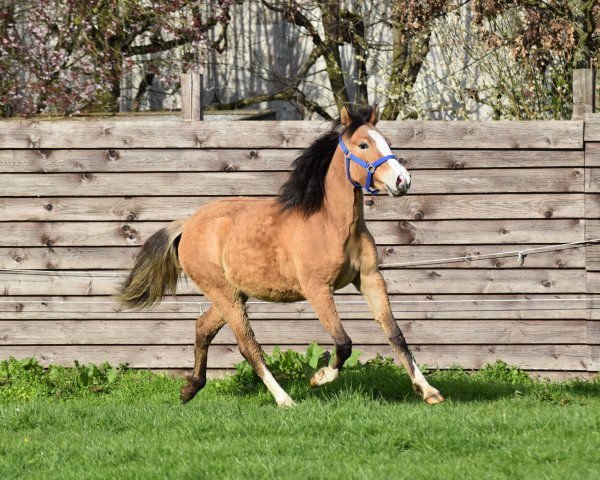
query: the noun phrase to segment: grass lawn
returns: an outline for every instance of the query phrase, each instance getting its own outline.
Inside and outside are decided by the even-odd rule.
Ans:
[[[178,390],[184,382],[176,378],[144,372],[91,367],[41,369],[34,361],[0,361],[0,478],[44,479],[121,478],[386,478],[471,479],[499,478],[600,479],[600,379],[560,384],[530,381],[520,370],[498,363],[473,376],[459,370],[430,373],[430,381],[447,397],[447,403],[428,407],[414,395],[404,372],[381,359],[344,370],[336,383],[314,390],[309,388],[303,372],[307,365],[297,361],[274,369],[298,405],[281,410],[245,366],[237,376],[223,381],[211,381],[192,402],[184,406],[178,402]]]

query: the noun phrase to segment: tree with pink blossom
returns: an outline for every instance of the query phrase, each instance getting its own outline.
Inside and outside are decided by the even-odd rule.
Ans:
[[[180,72],[194,68],[199,61],[198,51],[212,49],[222,51],[226,46],[226,30],[230,21],[229,10],[234,0],[216,0],[212,2],[188,0],[155,1],[133,0],[0,0],[0,115],[5,116],[48,113],[69,114],[98,111],[118,112],[120,107],[122,78],[141,63],[135,59],[145,57],[143,79],[138,88],[138,94],[146,89],[158,74],[167,89],[178,81]],[[213,30],[213,40],[209,42],[208,33]],[[159,55],[177,50],[177,54]]]

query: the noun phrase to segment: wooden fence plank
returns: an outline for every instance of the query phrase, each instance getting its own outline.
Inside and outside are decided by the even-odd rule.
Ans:
[[[576,293],[585,292],[585,284],[586,274],[585,270],[548,270],[544,269],[512,270],[493,270],[483,269],[479,270],[443,269],[414,269],[410,270],[383,270],[389,293],[444,293],[449,294],[472,293],[476,294],[513,293]],[[124,280],[124,276],[105,276],[108,272],[92,272],[81,272],[80,276],[25,275],[0,272],[0,290],[6,295],[112,295],[118,293],[120,285]],[[183,294],[196,294],[197,290],[184,279],[178,284],[178,293]],[[357,293],[353,285],[341,289],[341,293]],[[591,276],[595,272],[588,272],[588,284]]]
[[[587,316],[588,320],[593,321],[600,320],[600,297],[590,292],[588,293]],[[589,278],[588,281],[589,283]]]
[[[555,243],[559,244],[578,241],[583,239],[583,230],[584,222],[577,219],[569,220],[499,220],[461,221],[457,220],[443,221],[429,221],[369,222],[368,226],[378,245],[405,244],[411,245],[424,244],[487,244],[540,243]]]
[[[593,142],[587,142],[585,145],[585,167],[600,167],[600,141],[595,143]]]
[[[600,113],[595,113],[585,115],[585,121],[584,142],[600,142]]]
[[[585,291],[585,274],[583,270],[472,270],[431,269],[427,270],[387,270],[383,272],[387,285],[388,291],[396,293],[424,293],[428,292],[447,293],[552,293],[550,292],[577,293]],[[343,291],[350,293],[350,289],[346,287]]]
[[[92,172],[201,172],[248,171],[286,171],[290,169],[291,162],[301,153],[302,149],[256,149],[252,148],[240,149],[111,149],[57,149],[0,150],[0,172],[62,173],[73,172],[77,173]],[[576,151],[561,152],[557,151],[552,154],[549,161],[556,166],[580,166]],[[525,151],[520,158],[528,158]],[[536,161],[532,154],[532,162]]]
[[[587,271],[587,289],[588,293],[600,293],[600,271]]]
[[[108,345],[118,344],[139,345],[149,344],[158,345],[194,344],[194,320],[74,320],[70,321],[34,320],[13,321],[0,321],[0,342],[4,345],[91,345],[95,344]],[[409,344],[549,344],[587,344],[586,319],[581,320],[517,321],[444,320],[402,321],[398,322]],[[259,343],[284,345],[309,343],[314,340],[320,344],[331,343],[331,337],[318,320],[254,320],[252,327]],[[374,320],[349,320],[343,325],[354,344],[377,345],[385,341],[384,334]],[[215,338],[212,344],[236,344],[236,339],[227,325]]]
[[[119,270],[133,265],[133,259],[139,247],[15,247],[13,248],[0,248],[0,269],[9,269],[98,270]],[[509,252],[541,247],[541,244],[519,244],[508,246],[484,245],[438,245],[434,246],[424,245],[395,245],[378,247],[379,261],[382,267],[391,266],[398,263],[432,261],[437,259],[492,254],[503,251]],[[584,248],[571,248],[559,251],[550,251],[529,255],[521,268],[585,268],[586,255]],[[498,258],[473,259],[467,262],[453,262],[446,264],[436,264],[434,268],[518,268],[517,253],[511,255]],[[596,270],[594,262],[600,262],[600,247],[591,252],[588,245],[588,260],[592,262],[592,267],[587,270]],[[412,265],[411,268],[431,268],[433,265]]]
[[[600,219],[600,194],[592,194],[586,193],[585,196],[584,204],[585,218],[590,219]]]
[[[43,196],[162,196],[177,195],[181,196],[220,195],[275,195],[288,177],[287,172],[158,172],[133,175],[129,173],[26,173],[0,173],[0,190],[3,196],[30,196],[34,184],[36,195]],[[433,170],[413,172],[411,194],[470,193],[482,193],[499,192],[503,193],[556,192],[583,192],[584,170],[580,168],[544,169],[544,175],[533,169],[515,170],[511,169],[463,170],[445,171]],[[596,179],[591,179],[590,192],[597,191]],[[150,192],[147,185],[154,185]]]
[[[476,369],[487,363],[502,359],[510,364],[533,370],[588,370],[588,347],[584,345],[479,345],[417,345],[413,349],[418,363],[447,368],[459,364],[468,369]],[[126,363],[133,368],[191,368],[193,364],[193,346],[104,346],[82,345],[80,346],[0,346],[0,358],[24,358],[35,357],[44,365],[55,364],[72,365],[75,359],[83,363],[93,363],[98,364],[107,361],[114,365]],[[208,363],[209,368],[229,368],[243,359],[235,346],[216,345],[209,348]],[[354,345],[355,349],[362,351],[361,360],[366,361],[379,353],[385,356],[395,356],[390,347],[384,346]],[[306,345],[289,347],[305,352]],[[262,345],[268,353],[272,350],[272,346]]]
[[[585,177],[585,184],[586,182],[585,189],[586,193],[600,193],[600,168],[586,168]]]
[[[459,245],[484,244],[559,243],[575,242],[583,239],[583,221],[577,219],[551,220],[482,220],[398,221],[372,221],[367,224],[378,245],[415,244],[450,244]],[[48,247],[87,246],[139,246],[151,235],[165,226],[168,222],[39,222],[0,222],[0,247],[15,247],[44,246]]]
[[[475,294],[440,295],[390,294],[389,298],[395,318],[402,320],[553,320],[578,320],[586,318],[587,299],[585,294],[557,294],[549,295],[527,294],[503,294],[497,295]],[[88,295],[84,296],[3,297],[0,303],[0,318],[4,320],[82,320],[97,319],[126,321],[131,320],[165,320],[194,319],[211,305],[206,298],[199,295],[168,297],[159,305],[149,310],[138,311],[125,309],[112,297]],[[262,302],[250,300],[246,305],[250,320],[271,320],[318,319],[307,301],[288,304]],[[362,295],[335,294],[335,299],[338,312],[344,320],[359,319],[373,320],[373,316]]]
[[[514,194],[409,195],[397,198],[382,195],[364,198],[364,211],[366,220],[478,219],[584,218],[583,195],[574,193]],[[86,197],[64,197],[0,198],[0,220],[5,221],[129,221],[135,220],[148,221],[171,220],[177,218],[185,218],[202,206],[225,197],[208,197],[186,196],[182,197],[101,197],[91,200]],[[589,201],[597,203],[600,199],[600,195],[589,195]],[[596,215],[600,216],[600,207]]]
[[[592,372],[596,372],[600,371],[600,345],[590,345],[590,359],[588,367],[588,371]]]
[[[594,244],[586,246],[586,269],[589,271],[600,271],[600,244]]]
[[[595,72],[590,68],[575,68],[572,72],[573,79],[572,82],[572,102],[573,104],[572,119],[583,119],[586,115],[594,112],[595,94]]]
[[[236,148],[242,145],[252,145],[256,148],[303,148],[318,136],[329,129],[329,125],[298,121],[292,122],[263,121],[259,122],[195,122],[107,119],[47,121],[16,120],[3,122],[0,132],[0,148],[12,149],[17,148],[37,149],[60,148],[80,148],[82,144],[89,148]],[[536,148],[559,149],[581,149],[583,145],[583,121],[542,121],[448,122],[404,121],[400,122],[381,122],[378,126],[394,145],[406,148],[506,148],[517,149]],[[586,140],[594,140],[593,127],[591,133],[586,132]]]
[[[169,172],[270,171],[276,170],[285,171],[290,170],[291,162],[301,153],[301,149],[270,149],[248,148],[220,149],[78,149],[56,150],[50,149],[0,150],[0,172],[9,173],[22,172],[40,173],[85,172]],[[420,150],[401,148],[392,148],[393,153],[405,160],[405,166],[410,170],[435,169],[456,170],[476,168],[527,168],[584,167],[584,155],[582,150]],[[588,148],[597,153],[597,162],[600,167],[600,144],[588,144]],[[595,165],[588,160],[588,166]]]
[[[535,194],[509,194],[413,195],[409,195],[399,198],[394,198],[386,196],[377,196],[364,199],[364,212],[367,219],[388,220],[422,220],[478,219],[565,218],[583,218],[584,212],[581,194],[553,193],[548,194],[539,193]]]
[[[600,238],[600,219],[587,219],[586,222],[586,226],[585,231],[586,235],[586,239],[595,239]]]

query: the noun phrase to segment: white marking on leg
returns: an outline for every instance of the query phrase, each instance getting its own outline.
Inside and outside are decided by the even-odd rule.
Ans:
[[[264,367],[263,381],[275,399],[277,405],[282,406],[290,406],[294,405],[293,399],[285,392],[272,375],[268,370]]]
[[[412,360],[412,366],[414,377],[413,382],[423,388],[424,387],[430,387],[430,386],[422,373],[416,364],[414,360]]]
[[[413,374],[414,374],[413,383],[415,385],[419,388],[424,400],[428,403],[438,403],[445,400],[440,394],[439,391],[430,385],[425,378],[418,367],[413,358],[412,362]]]
[[[329,383],[333,381],[338,377],[339,373],[339,369],[336,369],[331,366],[327,366],[329,367],[324,367],[315,373],[311,380],[311,386],[320,386],[324,384]]]

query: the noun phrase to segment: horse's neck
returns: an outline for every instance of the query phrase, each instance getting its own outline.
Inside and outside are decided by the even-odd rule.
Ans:
[[[326,176],[325,183],[326,193],[323,208],[327,213],[327,217],[341,227],[345,226],[354,231],[360,226],[363,220],[362,191],[354,187],[349,181],[346,176],[343,154],[339,147],[332,160]]]

